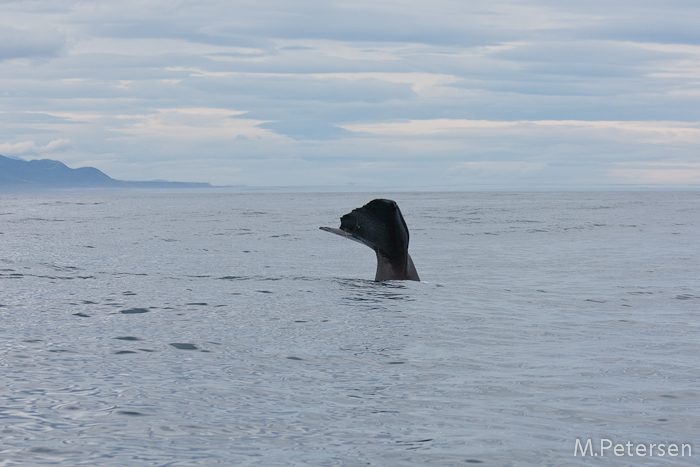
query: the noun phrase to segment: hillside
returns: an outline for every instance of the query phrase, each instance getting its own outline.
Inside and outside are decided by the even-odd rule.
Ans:
[[[69,187],[96,187],[153,188],[167,188],[210,187],[209,183],[170,182],[164,181],[148,181],[142,182],[115,180],[94,167],[85,167],[73,169],[58,161],[45,159],[27,161],[0,156],[0,186],[9,186],[29,188],[36,187]]]

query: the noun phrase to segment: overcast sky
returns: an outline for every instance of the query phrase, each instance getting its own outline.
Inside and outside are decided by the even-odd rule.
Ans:
[[[116,179],[202,181],[223,185],[286,186],[334,185],[399,189],[578,188],[629,186],[700,187],[700,2],[696,0],[191,0],[122,0],[116,1],[0,0],[0,155],[57,159],[72,167],[95,166]]]

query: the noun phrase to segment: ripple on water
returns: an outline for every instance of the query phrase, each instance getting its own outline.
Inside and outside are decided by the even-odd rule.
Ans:
[[[187,343],[170,343],[171,346],[177,349],[184,350],[201,350],[195,344]]]
[[[147,313],[151,310],[144,308],[131,308],[127,309],[121,310],[119,312],[123,314],[138,314]]]

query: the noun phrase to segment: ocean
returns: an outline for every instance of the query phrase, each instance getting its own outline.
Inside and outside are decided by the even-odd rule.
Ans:
[[[245,466],[660,465],[698,465],[700,441],[700,192],[492,193],[279,193],[124,192],[0,194],[0,466],[41,465],[76,466]],[[373,282],[376,260],[371,249],[319,230],[320,226],[338,227],[340,216],[378,196],[397,200],[410,230],[410,253],[423,282]]]

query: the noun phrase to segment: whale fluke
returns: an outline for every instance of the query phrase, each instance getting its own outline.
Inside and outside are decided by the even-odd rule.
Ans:
[[[340,229],[328,227],[320,227],[321,230],[327,231],[369,246],[376,252],[377,262],[376,281],[393,280],[420,280],[412,260],[408,252],[409,232],[404,219],[396,202],[386,199],[375,199],[341,217]]]

